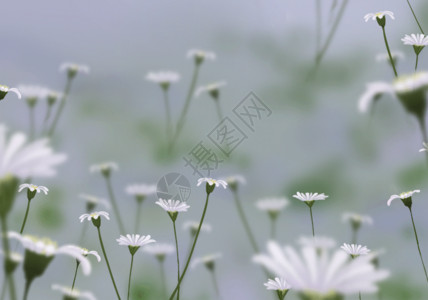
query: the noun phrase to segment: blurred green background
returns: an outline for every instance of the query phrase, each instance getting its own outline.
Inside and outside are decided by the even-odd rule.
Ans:
[[[374,22],[364,23],[363,17],[366,13],[387,10],[395,12],[396,21],[387,20],[387,32],[391,48],[405,53],[406,58],[398,63],[399,73],[412,72],[414,58],[412,49],[400,41],[404,34],[417,33],[417,28],[405,1],[351,1],[329,50],[315,76],[308,80],[315,58],[315,1],[264,1],[260,0],[178,1],[4,1],[0,20],[1,50],[1,83],[13,86],[20,84],[38,84],[62,91],[66,76],[58,71],[59,65],[66,60],[91,66],[90,75],[78,75],[53,142],[57,151],[67,153],[70,159],[60,167],[57,178],[33,181],[52,189],[47,197],[39,197],[33,204],[26,231],[33,234],[49,236],[61,245],[76,242],[82,229],[77,217],[86,210],[78,194],[85,193],[108,197],[101,176],[89,174],[90,164],[113,160],[121,167],[112,177],[123,218],[133,226],[135,201],[123,191],[126,185],[139,182],[156,183],[161,176],[173,171],[185,174],[192,184],[189,212],[180,214],[178,222],[200,219],[205,189],[196,187],[197,178],[181,159],[218,124],[212,100],[206,94],[194,99],[176,153],[168,159],[161,155],[164,132],[164,109],[161,91],[158,86],[143,79],[149,71],[174,70],[182,75],[181,81],[170,88],[173,119],[177,120],[190,80],[193,62],[185,58],[187,50],[194,47],[217,52],[217,61],[203,63],[199,85],[223,79],[229,84],[221,90],[221,102],[226,116],[252,90],[273,111],[272,115],[258,124],[256,129],[211,176],[216,178],[234,174],[244,174],[248,183],[240,192],[252,227],[263,249],[269,233],[268,217],[254,207],[259,198],[282,196],[289,198],[291,203],[278,221],[278,240],[284,244],[294,244],[298,237],[311,234],[310,221],[306,205],[290,197],[297,191],[322,192],[331,197],[313,207],[317,234],[335,237],[339,244],[350,241],[350,228],[341,222],[341,214],[346,210],[372,215],[375,225],[361,229],[360,242],[372,249],[386,249],[380,263],[393,274],[383,285],[383,299],[424,299],[426,288],[408,213],[399,202],[387,208],[386,201],[390,195],[417,188],[423,191],[414,197],[415,216],[423,253],[428,260],[428,237],[427,168],[424,155],[417,152],[422,145],[416,121],[407,115],[396,100],[386,96],[379,102],[372,116],[360,114],[357,109],[358,98],[364,92],[367,81],[391,81],[393,75],[387,63],[376,63],[375,55],[385,52],[380,27]],[[235,209],[230,191],[218,190],[213,195],[206,221],[213,226],[213,232],[201,236],[195,256],[222,251],[223,257],[217,264],[222,299],[272,299],[262,284],[267,281],[259,267],[251,263],[252,252]],[[134,299],[160,299],[159,271],[155,259],[145,254],[136,256],[133,285]],[[30,299],[60,299],[60,295],[49,288],[52,283],[71,285],[74,269],[74,260],[58,256],[43,277],[36,281],[30,295]],[[161,242],[173,242],[172,226],[166,213],[155,204],[155,196],[144,202],[141,232]],[[116,245],[117,227],[114,221],[103,223],[104,238],[120,289],[125,295],[130,257],[126,248]],[[86,278],[80,273],[76,284],[81,290],[92,290],[98,299],[114,299],[114,294],[105,264],[93,263],[93,274]],[[182,290],[182,299],[216,299],[208,272],[201,267],[191,271],[186,278]],[[11,96],[1,103],[0,118],[11,130],[28,131],[28,110],[24,101]],[[25,209],[25,194],[20,194],[15,205],[10,227],[18,231]],[[422,1],[412,1],[424,27],[428,29],[428,5]],[[172,255],[166,260],[168,285],[171,290],[175,281],[175,261]],[[84,247],[100,251],[94,228],[90,225]],[[323,8],[325,30],[330,27],[328,17],[332,1],[324,1]],[[43,119],[46,107],[42,100],[36,108],[38,125]],[[186,252],[189,235],[180,229],[182,253]],[[428,61],[426,53],[422,52],[419,65],[425,71]],[[21,294],[23,273],[19,269],[15,277]],[[287,298],[296,299],[292,292]]]

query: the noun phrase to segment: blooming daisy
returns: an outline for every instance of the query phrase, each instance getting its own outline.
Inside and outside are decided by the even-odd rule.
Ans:
[[[10,174],[21,179],[35,178],[40,177],[50,177],[56,174],[54,167],[66,160],[66,155],[62,154],[56,154],[49,145],[49,139],[40,139],[27,144],[27,136],[22,133],[14,133],[8,139],[7,134],[7,130],[5,126],[0,124],[0,178],[4,177],[6,174]]]
[[[141,247],[147,244],[153,243],[157,241],[151,239],[150,235],[145,236],[141,236],[138,234],[127,234],[126,236],[120,235],[120,238],[115,240],[120,244],[118,245],[127,246],[128,246],[129,250],[130,250],[131,254],[135,254],[136,251]]]
[[[328,196],[323,193],[322,194],[316,193],[303,193],[297,192],[293,197],[299,200],[304,202],[308,202],[320,200],[325,200]]]
[[[194,259],[191,264],[191,267],[194,268],[198,265],[200,264],[204,264],[209,270],[213,270],[215,263],[215,261],[222,257],[222,254],[220,253],[214,253],[216,254],[212,254],[197,258]]]
[[[72,289],[68,287],[56,284],[53,284],[51,288],[54,290],[60,291],[64,296],[64,299],[75,300],[82,298],[82,299],[95,300],[96,300],[95,296],[90,292],[86,291],[80,291],[76,289]]]
[[[22,96],[20,92],[17,88],[9,88],[8,86],[4,85],[0,85],[0,100],[3,100],[8,93],[8,92],[12,92],[16,94],[20,100]]]
[[[141,197],[145,198],[146,196],[150,195],[155,194],[157,190],[157,186],[156,185],[138,184],[134,184],[132,185],[128,185],[125,190],[128,195],[134,196],[138,198]]]
[[[253,257],[253,261],[261,265],[278,277],[287,278],[287,282],[293,287],[293,290],[299,291],[304,295],[307,293],[315,293],[315,299],[321,299],[327,295],[335,295],[339,297],[344,295],[355,294],[361,291],[363,293],[372,293],[377,291],[376,283],[388,277],[389,273],[384,270],[377,270],[370,261],[371,256],[360,256],[350,261],[347,254],[341,250],[337,250],[332,254],[328,251],[319,252],[315,247],[303,247],[300,251],[300,253],[290,246],[281,247],[276,242],[270,241],[267,245],[267,254],[260,254]],[[337,299],[333,297],[330,299]]]
[[[274,213],[274,214],[278,213],[282,210],[287,206],[289,205],[289,201],[287,199],[283,198],[265,198],[267,199],[262,199],[256,202],[256,204],[255,204],[258,209],[262,211],[266,211],[270,213]]]
[[[275,277],[275,280],[270,279],[269,278],[267,283],[264,283],[265,287],[266,285],[267,290],[276,290],[279,298],[280,300],[284,299],[289,289],[290,291],[291,287],[288,283],[284,278]]]
[[[110,203],[105,199],[91,195],[87,194],[80,194],[79,197],[87,202],[87,211],[91,211],[97,206],[95,205],[101,204],[105,206],[108,210],[110,207]]]
[[[154,203],[158,205],[166,211],[169,212],[186,212],[190,207],[186,202],[182,202],[178,200],[169,199],[169,200],[160,199]]]
[[[24,183],[19,186],[18,192],[20,192],[24,189],[26,188],[31,192],[35,192],[40,193],[42,191],[47,195],[49,190],[48,189],[47,187],[43,186],[39,186],[32,184]]]
[[[221,82],[217,82],[203,86],[198,87],[198,88],[195,93],[195,97],[199,97],[199,95],[205,92],[206,92],[212,97],[216,100],[217,100],[219,96],[219,89],[227,84],[225,81],[219,81]]]
[[[364,18],[365,22],[366,22],[371,19],[374,20],[380,20],[384,18],[385,18],[386,15],[390,17],[393,21],[395,18],[393,12],[389,11],[380,11],[382,12],[373,13],[369,13],[364,16]]]
[[[179,82],[180,78],[180,74],[176,72],[172,71],[158,71],[156,72],[149,72],[146,76],[146,80],[159,84],[162,88],[167,89],[168,89],[171,83]]]
[[[102,219],[98,217],[102,216],[104,217],[108,220],[110,220],[109,215],[107,212],[103,211],[98,211],[88,214],[86,213],[81,215],[79,218],[81,223],[86,219],[86,220],[91,221],[94,223],[94,221],[96,221],[100,222],[101,220]]]
[[[76,249],[76,251],[78,251],[85,257],[89,256],[87,255],[91,255],[95,257],[99,263],[101,261],[101,257],[99,256],[98,252],[93,250],[91,251],[88,250],[88,249],[77,246],[71,245],[67,246]]]
[[[172,244],[164,243],[157,243],[153,244],[150,244],[143,248],[143,251],[150,254],[154,255],[158,260],[163,261],[166,256],[171,254],[175,252],[175,248]]]
[[[361,255],[365,255],[369,254],[370,250],[365,246],[354,244],[348,244],[344,243],[340,248],[346,252],[348,254],[352,256],[352,259]]]
[[[79,73],[88,74],[89,74],[90,70],[89,66],[81,64],[67,62],[60,64],[59,71],[62,72],[67,72],[68,77],[72,78]]]
[[[210,178],[199,178],[198,181],[197,186],[199,186],[204,182],[205,182],[210,186],[215,185],[215,187],[219,187],[221,185],[225,190],[227,186],[227,185],[226,181],[222,180],[218,180]]]
[[[387,202],[387,205],[390,206],[393,200],[396,199],[401,199],[406,206],[407,200],[408,202],[410,198],[410,206],[411,204],[411,197],[416,193],[420,193],[420,190],[414,190],[412,191],[404,192],[398,195],[391,195]]]
[[[103,174],[105,176],[109,176],[112,170],[113,171],[117,171],[119,168],[117,163],[113,162],[106,162],[102,163],[93,165],[90,167],[90,171],[91,173],[95,173],[99,172]]]
[[[192,58],[195,60],[196,64],[200,64],[201,63],[205,60],[214,60],[216,59],[216,55],[214,52],[206,51],[198,49],[192,49],[187,52],[187,56],[188,58]]]
[[[333,238],[323,236],[307,237],[301,236],[297,242],[303,247],[310,247],[314,248],[318,250],[322,250],[331,249],[336,247],[336,242]]]
[[[428,45],[428,36],[426,36],[423,34],[415,34],[407,35],[407,33],[404,37],[404,38],[401,39],[404,44],[407,45],[415,46],[424,47]]]

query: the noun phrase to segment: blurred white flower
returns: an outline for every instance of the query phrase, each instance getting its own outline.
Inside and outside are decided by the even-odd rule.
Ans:
[[[265,198],[267,199],[262,199],[256,202],[256,206],[259,210],[268,212],[275,213],[279,212],[289,205],[289,201],[287,199],[283,198]]]
[[[423,148],[420,149],[419,152],[428,152],[428,143],[423,142]]]
[[[153,244],[150,244],[144,247],[143,250],[145,252],[153,255],[163,260],[163,258],[167,255],[169,255],[175,252],[175,248],[172,244],[164,243],[157,243]]]
[[[377,291],[376,283],[388,277],[389,273],[384,270],[377,270],[370,261],[371,256],[362,256],[358,257],[353,260],[349,260],[349,256],[341,250],[337,250],[332,254],[328,251],[319,252],[315,247],[302,247],[300,254],[292,247],[288,246],[281,248],[276,242],[270,241],[267,245],[268,253],[254,256],[253,261],[263,266],[270,272],[279,277],[286,278],[288,283],[292,286],[294,290],[304,293],[308,292],[313,293],[317,293],[319,297],[332,293],[340,295],[356,294],[361,291],[361,293],[372,293]]]
[[[198,64],[202,63],[205,60],[214,60],[216,59],[216,55],[214,52],[206,51],[198,49],[192,49],[187,52],[187,57],[189,58],[193,58],[196,62]]]
[[[303,193],[297,192],[293,197],[301,201],[305,202],[312,201],[324,200],[329,197],[323,193],[319,194],[320,193]]]
[[[20,85],[17,87],[21,94],[23,98],[28,99],[34,99],[36,100],[46,98],[50,91],[48,88],[42,86],[34,85]]]
[[[108,175],[112,172],[110,171],[117,171],[119,168],[117,163],[113,162],[103,162],[105,163],[95,164],[91,166],[90,167],[90,172],[93,173],[99,172],[103,174],[104,175]]]
[[[241,175],[232,175],[222,179],[223,180],[229,185],[238,184],[246,184],[246,179]]]
[[[401,39],[402,42],[406,45],[417,46],[424,47],[428,45],[428,36],[426,36],[423,34],[414,34],[408,35],[406,34],[404,38]]]
[[[105,199],[91,195],[87,194],[80,194],[79,197],[87,202],[91,208],[96,208],[95,207],[96,205],[101,204],[105,206],[108,210],[110,207],[110,203]],[[93,209],[89,209],[91,210]]]
[[[394,199],[398,199],[405,200],[412,197],[414,193],[420,193],[420,190],[415,190],[411,191],[405,192],[398,194],[400,195],[391,195],[387,202],[387,204],[389,207]]]
[[[65,62],[60,65],[59,70],[61,72],[66,72],[69,74],[67,75],[73,77],[77,74],[80,73],[89,74],[90,70],[89,66],[86,65],[73,63],[69,62]]]
[[[389,54],[387,53],[379,53],[376,57],[376,61],[381,62],[389,62],[390,60]],[[399,51],[391,51],[391,55],[394,62],[395,62],[399,59],[404,59],[404,57],[405,57],[403,53]]]
[[[222,180],[218,180],[211,178],[199,178],[198,181],[197,186],[199,186],[204,182],[205,182],[210,185],[208,186],[216,185],[214,186],[219,187],[221,185],[225,190],[227,186],[227,185],[226,181]]]
[[[191,264],[191,268],[195,268],[196,266],[200,264],[204,264],[208,269],[212,270],[214,266],[215,261],[222,257],[222,254],[220,253],[216,253],[214,254],[206,255],[202,257],[195,258],[192,262]]]
[[[377,100],[384,94],[389,93],[387,94],[392,94],[393,92],[393,88],[390,83],[380,82],[375,82],[371,83],[366,84],[366,90],[362,96],[360,98],[358,102],[358,110],[363,113],[367,112],[369,109],[372,103],[373,102]]]
[[[60,291],[64,296],[64,299],[71,299],[69,300],[75,299],[79,299],[79,298],[91,300],[96,300],[95,296],[90,292],[86,291],[80,291],[74,288],[73,290],[69,287],[64,286],[56,284],[53,284],[51,288],[54,290]]]
[[[393,12],[389,11],[379,11],[381,12],[373,13],[369,13],[364,16],[364,18],[365,22],[366,22],[371,19],[373,20],[380,19],[384,18],[386,15],[390,17],[393,21],[395,18]]]
[[[35,192],[40,193],[42,191],[47,195],[49,190],[48,189],[47,187],[43,186],[39,186],[32,184],[24,183],[19,186],[18,192],[20,192],[24,189],[26,188],[30,190],[32,192],[37,191]]]
[[[217,82],[203,86],[198,87],[195,93],[195,97],[199,97],[201,93],[207,92],[209,94],[215,99],[217,99],[219,95],[219,89],[227,84],[225,81],[219,81],[221,82]]]
[[[366,215],[361,215],[356,213],[346,212],[342,214],[342,221],[345,222],[349,222],[357,224],[364,224],[371,225],[373,224],[373,220],[370,216]]]
[[[200,223],[196,221],[186,221],[185,223],[184,221],[183,228],[184,230],[188,230],[190,229],[192,234],[196,234],[196,232],[198,229]],[[201,227],[201,232],[207,232],[207,233],[212,231],[212,229],[211,225],[207,223],[203,223]]]
[[[301,236],[297,242],[303,247],[310,247],[314,248],[318,250],[322,250],[331,249],[336,247],[336,241],[333,239],[329,237],[321,236],[309,237]]]
[[[348,244],[344,243],[340,248],[350,255],[354,258],[359,256],[361,255],[365,255],[369,254],[370,250],[365,246],[354,244]]]
[[[8,237],[13,239],[17,239],[27,251],[29,251],[43,257],[52,257],[58,254],[63,254],[68,255],[74,258],[79,261],[82,266],[83,273],[86,275],[89,275],[91,271],[91,266],[89,260],[81,254],[81,253],[78,249],[79,247],[72,245],[65,245],[59,248],[56,243],[51,240],[47,238],[39,238],[34,236],[28,235],[22,235],[16,232],[8,232]]]
[[[119,245],[135,247],[139,247],[143,246],[147,244],[156,242],[155,240],[151,239],[151,235],[143,236],[145,235],[142,236],[138,234],[127,234],[126,236],[120,235],[120,238],[115,240],[119,243]]]
[[[264,284],[268,290],[276,290],[283,291],[291,289],[291,287],[285,279],[277,277],[275,277],[275,280],[269,279],[268,278],[268,282]]]
[[[128,185],[125,190],[128,195],[139,197],[145,197],[149,195],[155,194],[157,190],[157,186],[156,185],[138,184],[134,184],[132,185]]]
[[[20,92],[17,88],[9,88],[8,86],[4,85],[0,85],[0,100],[3,100],[4,98],[8,93],[8,92],[12,92],[16,94],[20,100],[22,96]]]
[[[168,86],[172,83],[178,82],[180,79],[180,74],[176,72],[172,71],[158,71],[156,72],[149,72],[146,76],[146,80],[163,85],[167,84]]]
[[[27,138],[25,134],[21,133],[13,133],[8,140],[7,135],[7,130],[5,126],[0,124],[0,177],[11,174],[21,179],[35,178],[40,177],[49,177],[56,174],[54,167],[66,160],[66,155],[62,154],[55,154],[52,149],[48,145],[50,140],[46,139],[40,139],[27,144],[26,145]]]
[[[105,217],[108,220],[110,220],[109,215],[107,212],[103,211],[96,211],[98,212],[93,212],[89,214],[83,214],[79,217],[80,221],[81,222],[82,222],[86,219],[89,221],[96,220],[101,216]]]
[[[160,199],[154,203],[158,205],[166,211],[169,212],[186,212],[190,207],[186,202],[182,202],[178,200],[169,199],[169,200]]]

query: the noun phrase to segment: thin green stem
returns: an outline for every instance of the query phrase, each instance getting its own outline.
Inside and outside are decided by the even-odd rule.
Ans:
[[[137,201],[136,219],[135,226],[135,232],[138,232],[139,230],[140,219],[142,203],[141,201]]]
[[[170,151],[174,149],[173,148],[183,128],[190,105],[191,100],[193,97],[199,72],[200,66],[200,64],[195,64],[195,66],[191,82],[184,105],[177,123],[176,129],[171,142],[170,147]]]
[[[166,278],[165,273],[163,260],[158,262],[160,263],[160,266],[161,278],[162,286],[163,292],[162,290],[163,298],[164,299],[168,299],[167,296]]]
[[[181,275],[177,285],[169,298],[169,300],[173,300],[174,297],[178,290],[183,279],[185,275],[192,257],[198,238],[202,225],[204,220],[208,205],[209,199],[209,193],[207,193],[204,209],[199,224],[198,230],[197,230],[193,244],[184,269]]]
[[[6,258],[10,258],[10,248],[9,241],[7,235],[8,230],[7,227],[7,222],[6,217],[0,217],[1,221],[2,233],[2,238],[3,250]],[[16,293],[15,286],[12,273],[5,275],[7,276],[7,280],[9,284],[10,299],[12,300],[16,300]]]
[[[44,132],[45,132],[48,121],[51,115],[52,109],[52,105],[48,105],[48,106],[44,120],[42,129],[43,131]]]
[[[410,4],[409,0],[407,0],[408,5],[411,10],[412,13],[415,20],[416,21],[419,28],[422,34],[424,34],[424,32],[415,14],[411,4]]]
[[[312,210],[312,207],[308,207],[310,208],[310,214],[312,227],[312,231],[313,237],[315,236],[314,225]]]
[[[271,228],[270,236],[272,240],[274,240],[276,235],[276,219],[274,218],[270,218]]]
[[[6,294],[7,286],[7,278],[6,275],[3,281],[2,288],[1,296],[0,299],[3,300],[4,300]]]
[[[214,100],[216,108],[216,110],[220,123],[223,119],[223,115],[219,99],[215,99],[217,100]]]
[[[112,203],[113,210],[116,216],[120,232],[120,233],[125,234],[126,232],[122,221],[120,215],[116,200],[113,190],[112,184],[111,182],[110,175],[108,176],[104,176],[106,180],[108,192],[109,194],[111,205]]]
[[[167,144],[168,146],[171,142],[172,134],[173,127],[172,129],[172,121],[170,107],[168,93],[168,89],[163,89],[164,99],[165,108],[166,114],[166,130]]]
[[[220,298],[220,292],[218,283],[217,278],[217,277],[214,270],[210,270],[211,275],[213,283],[216,293],[217,297]]]
[[[98,234],[100,243],[102,249],[103,255],[107,265],[112,282],[118,298],[119,300],[121,299],[115,282],[113,274],[111,270],[107,255],[105,250],[101,235],[100,227],[97,227]]]
[[[179,254],[178,237],[177,239],[176,224],[174,220],[173,222],[173,226],[176,249],[177,265],[177,283],[179,282],[180,278],[180,267]],[[180,296],[180,286],[178,286],[177,295],[177,300],[179,300]]]
[[[416,73],[418,65],[418,60],[419,54],[416,54],[415,70]]]
[[[129,300],[130,294],[131,278],[132,271],[133,267],[134,254],[131,254],[131,260],[130,269],[128,283],[128,290],[127,299]]]
[[[74,288],[77,276],[77,274],[80,263],[77,259],[76,261],[76,265],[74,277],[71,289],[72,291]]]
[[[244,228],[252,246],[255,253],[259,253],[259,248],[257,244],[248,222],[245,214],[240,201],[237,191],[233,191],[235,203],[239,215],[242,223],[243,223]]]
[[[382,30],[385,44],[389,57],[391,65],[393,69],[395,77],[398,77],[398,74],[396,69],[394,60],[393,60],[389,46],[386,35],[385,26],[382,26]]]
[[[410,213],[413,227],[416,241],[419,253],[419,254],[424,271],[427,282],[428,282],[428,276],[427,272],[423,259],[422,254],[420,248],[418,237],[417,233],[413,216],[412,210],[413,209],[409,208]]]
[[[27,300],[29,291],[32,281],[33,280],[28,281],[30,280],[26,280],[24,293],[23,300]]]
[[[68,76],[66,85],[60,102],[61,102],[58,109],[53,122],[49,130],[48,131],[48,136],[51,138],[55,130],[60,117],[65,105],[66,101],[67,98],[71,88],[72,78],[69,77]]]
[[[22,234],[24,230],[27,219],[29,213],[30,205],[31,200],[28,200],[27,205],[26,211],[23,222],[21,227],[20,234]]]

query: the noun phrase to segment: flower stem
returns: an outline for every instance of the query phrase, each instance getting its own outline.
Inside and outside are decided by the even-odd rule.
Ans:
[[[214,287],[216,292],[217,298],[220,298],[220,292],[218,283],[216,275],[214,270],[210,270],[211,275],[213,282]]]
[[[359,300],[363,299],[361,297],[361,292],[359,292]]]
[[[221,107],[219,100],[218,98],[217,100],[213,101],[215,102],[216,110],[219,120],[220,123],[223,119],[223,115]]]
[[[66,101],[67,98],[71,88],[72,78],[68,77],[67,81],[62,98],[61,97],[61,102],[58,109],[53,121],[53,122],[48,132],[48,137],[52,137],[53,134],[55,130],[61,114],[64,108]]]
[[[413,209],[409,208],[410,213],[413,227],[416,241],[420,257],[424,271],[427,282],[428,282],[428,276],[427,272],[423,259],[422,254],[420,248],[418,237],[417,233],[413,216],[412,210]]]
[[[27,300],[30,287],[31,286],[32,280],[26,280],[24,293],[23,300]]]
[[[418,65],[418,60],[419,54],[416,54],[415,70],[416,73]]]
[[[114,212],[116,216],[120,232],[120,233],[125,234],[126,232],[122,221],[120,215],[119,211],[115,197],[111,181],[110,176],[104,176],[106,180],[108,192],[109,193],[110,201],[112,205]]]
[[[3,281],[2,288],[1,296],[0,299],[3,300],[4,300],[5,294],[6,296],[7,284],[7,277],[5,277]]]
[[[21,227],[20,234],[22,234],[24,230],[27,219],[29,213],[30,203],[32,201],[28,200],[27,205],[26,211],[23,222]]]
[[[163,292],[162,290],[163,298],[163,299],[167,299],[167,294],[166,279],[164,267],[164,265],[163,261],[159,261],[160,265],[161,278],[162,286]]]
[[[243,209],[238,195],[237,191],[233,191],[235,203],[237,209],[242,223],[252,246],[255,253],[259,253],[259,248],[257,244],[253,234],[250,227]]]
[[[107,265],[112,282],[118,298],[119,300],[121,299],[115,282],[110,266],[107,256],[102,239],[101,234],[100,228],[98,226],[97,228],[98,234],[100,243],[105,260]]]
[[[357,243],[357,239],[358,231],[357,229],[353,229],[352,232],[352,244],[356,244]]]
[[[133,265],[134,256],[135,252],[134,254],[131,254],[131,262],[129,275],[128,284],[128,290],[127,299],[129,300],[130,294],[131,278],[132,271]]]
[[[167,144],[168,146],[171,142],[172,134],[172,123],[170,107],[168,95],[168,91],[167,89],[163,89],[165,109],[166,113],[166,130]]]
[[[10,248],[9,241],[7,235],[8,230],[7,227],[7,223],[5,215],[4,217],[0,217],[1,221],[2,233],[2,239],[3,249],[5,256],[5,257],[9,258],[10,256]],[[12,273],[10,273],[6,275],[8,283],[9,283],[10,299],[12,300],[16,300],[16,293],[15,286]]]
[[[276,219],[274,218],[270,218],[271,228],[270,238],[273,240],[275,239],[276,234],[275,230],[276,232]]]
[[[389,57],[391,65],[393,69],[396,78],[397,76],[398,78],[398,73],[397,73],[394,61],[391,54],[389,46],[386,35],[385,26],[382,26],[382,30],[385,44]]]
[[[177,292],[184,277],[188,268],[191,259],[196,245],[201,228],[204,220],[208,205],[209,199],[209,193],[207,193],[204,209],[200,220],[198,229],[196,233],[194,241],[189,255],[184,269],[179,279],[178,283],[173,292],[169,298],[169,300],[173,300],[174,297]]]
[[[177,266],[177,283],[179,282],[180,278],[180,270],[179,253],[178,240],[176,230],[176,225],[175,221],[173,221],[173,225],[174,233],[176,248]],[[177,300],[179,300],[180,296],[180,286],[178,286],[177,295]]]
[[[139,230],[140,219],[142,203],[141,201],[137,201],[137,207],[136,214],[137,212],[136,219],[135,228],[135,232],[138,232]]]
[[[410,0],[407,0],[408,5],[411,10],[412,13],[415,20],[416,21],[419,28],[423,35],[424,33],[424,32],[417,18],[411,5],[409,1]]]
[[[310,214],[312,227],[312,231],[313,237],[315,236],[314,225],[312,210],[312,207],[308,207],[310,208]]]
[[[74,277],[71,289],[72,291],[74,288],[77,276],[77,274],[80,263],[77,259],[76,261],[76,265]]]
[[[194,92],[199,72],[200,64],[195,64],[195,66],[192,79],[185,102],[183,109],[177,123],[176,129],[171,142],[170,147],[170,151],[172,151],[175,144],[183,128],[185,121],[186,116],[190,105],[191,100],[193,97]]]
[[[53,106],[49,105],[48,106],[44,120],[42,129],[43,131],[43,133],[46,129],[47,123],[50,117],[52,111],[52,107]]]

